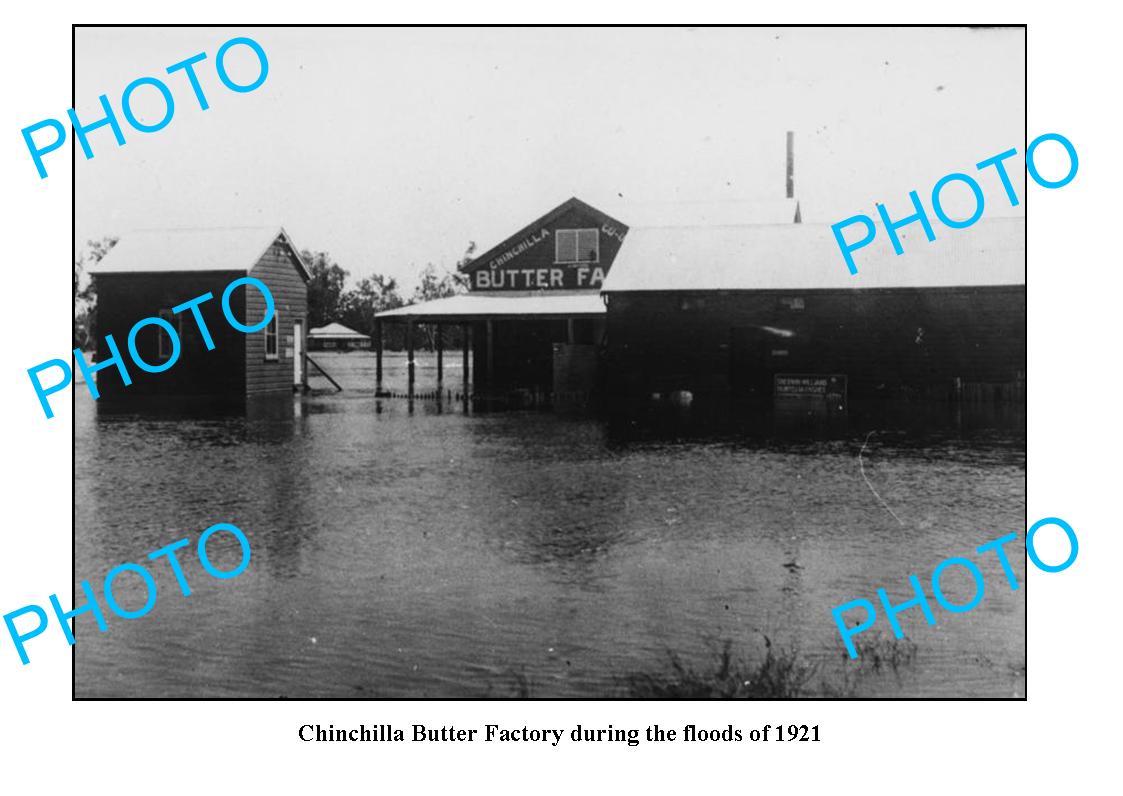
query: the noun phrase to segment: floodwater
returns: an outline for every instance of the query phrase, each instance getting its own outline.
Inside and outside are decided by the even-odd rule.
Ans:
[[[818,667],[814,680],[857,696],[1021,697],[1025,694],[1025,588],[1010,591],[996,558],[976,556],[973,548],[1008,532],[1025,532],[1025,414],[927,420],[921,423],[851,418],[848,429],[823,436],[692,432],[689,422],[652,432],[591,417],[540,410],[466,414],[461,403],[374,398],[372,355],[315,355],[348,390],[321,392],[235,418],[100,415],[81,392],[76,399],[76,576],[99,586],[108,569],[188,536],[193,544],[178,555],[193,593],[183,598],[166,563],[150,564],[160,589],[154,610],[135,620],[109,615],[109,632],[99,633],[89,614],[77,618],[76,697],[625,697],[629,675],[669,672],[670,655],[699,672],[714,668],[723,643],[750,662],[762,656],[766,637]],[[929,593],[932,568],[951,555],[977,559],[988,586],[982,603],[969,613],[949,614],[934,604],[936,627],[914,607],[900,616],[916,655],[898,668],[847,661],[830,608],[885,588],[899,603],[910,597],[907,575],[917,572]],[[193,550],[200,532],[217,521],[237,524],[251,539],[252,562],[240,577],[219,581],[204,573]],[[949,571],[942,586],[952,602],[968,603],[974,587],[966,573]],[[220,569],[239,561],[238,544],[217,535],[208,551]],[[136,610],[145,597],[129,574],[114,585],[119,603]],[[1019,583],[1025,579],[1025,545],[1008,546]],[[446,357],[446,381],[459,385],[459,354]],[[890,637],[884,616],[860,638]],[[402,382],[402,359],[390,357],[389,379]],[[424,361],[418,388],[430,389],[432,361]]]

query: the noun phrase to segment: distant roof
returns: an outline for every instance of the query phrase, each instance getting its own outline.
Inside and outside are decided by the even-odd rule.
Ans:
[[[331,323],[325,326],[314,328],[309,331],[309,336],[316,338],[330,338],[369,339],[369,336],[362,334],[339,323]]]
[[[377,318],[395,318],[421,320],[473,320],[525,317],[570,317],[584,315],[591,316],[604,315],[605,307],[599,293],[586,293],[565,294],[553,292],[511,292],[479,292],[449,297],[378,313]]]
[[[881,226],[874,243],[853,253],[858,275],[850,274],[829,225],[802,224],[708,227],[675,227],[632,229],[603,285],[603,292],[686,290],[765,290],[1025,285],[1025,218],[983,219],[970,228],[954,230],[936,226],[937,240],[930,243],[915,224],[898,231],[905,254],[896,256]]]
[[[278,238],[282,238],[291,249],[306,281],[311,276],[296,247],[282,227],[233,227],[228,228],[149,230],[138,231],[124,235],[100,262],[90,267],[89,271],[94,274],[160,272],[250,271]]]
[[[724,226],[794,223],[799,207],[797,199],[778,199],[773,200],[684,201],[668,202],[638,202],[632,201],[611,203],[610,207],[624,219],[631,229],[655,227]]]

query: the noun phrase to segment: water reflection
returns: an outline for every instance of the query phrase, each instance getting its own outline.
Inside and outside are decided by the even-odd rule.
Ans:
[[[904,580],[1025,522],[1025,414],[852,406],[846,425],[792,432],[780,425],[686,414],[625,420],[529,411],[466,414],[456,400],[434,407],[349,389],[219,418],[103,414],[81,401],[76,405],[76,572],[88,579],[219,521],[234,522],[250,536],[254,560],[242,577],[219,584],[185,559],[195,595],[180,600],[167,572],[157,572],[161,597],[151,617],[114,623],[104,636],[79,622],[75,689],[79,696],[509,696],[526,686],[534,697],[611,695],[621,675],[663,665],[668,650],[703,666],[709,642],[729,638],[754,649],[763,630],[777,643],[791,641],[840,676],[845,673],[829,608]],[[988,590],[985,602],[964,621],[907,625],[920,650],[911,676],[879,683],[876,695],[1006,695],[1024,684],[1024,592]],[[1015,573],[1024,581],[1025,557],[1014,557]],[[887,514],[871,487],[901,519]]]
[[[611,406],[606,414],[612,440],[624,442],[645,440],[688,441],[711,439],[843,440],[877,429],[890,430],[901,438],[917,441],[927,438],[945,439],[955,436],[989,435],[1006,440],[1024,439],[1026,426],[1026,406],[1005,404],[951,404],[942,402],[852,401],[846,411],[827,413],[818,406],[810,409],[794,404],[777,407],[756,404],[711,406],[706,409],[675,406],[660,402]]]

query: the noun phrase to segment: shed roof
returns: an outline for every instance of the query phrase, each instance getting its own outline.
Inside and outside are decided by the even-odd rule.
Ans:
[[[937,227],[937,240],[930,243],[916,225],[899,230],[904,255],[896,256],[883,230],[873,244],[854,253],[858,274],[851,276],[828,224],[790,224],[742,226],[633,228],[603,283],[603,292],[690,290],[767,290],[858,289],[1015,285],[1025,285],[1025,218],[983,219],[968,229],[954,230]]]
[[[607,204],[621,218],[626,219],[630,228],[710,226],[728,226],[766,224],[789,224],[796,221],[799,210],[798,200],[792,198],[770,200],[667,201],[659,202],[622,201]]]
[[[124,235],[102,260],[88,269],[92,274],[228,271],[249,272],[279,237],[290,247],[304,279],[311,279],[310,274],[296,247],[281,226],[188,229],[142,230]]]
[[[378,313],[377,318],[424,321],[459,321],[497,319],[597,316],[605,314],[605,307],[599,293],[518,292],[462,294]]]
[[[325,326],[314,328],[309,331],[309,336],[316,338],[337,338],[360,339],[369,339],[369,337],[339,323],[334,322]]]

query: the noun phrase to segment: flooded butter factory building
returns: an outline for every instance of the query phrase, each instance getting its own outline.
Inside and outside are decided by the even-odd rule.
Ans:
[[[637,205],[630,227],[574,197],[466,265],[471,292],[381,313],[380,322],[462,324],[471,342],[465,354],[465,385],[472,351],[471,389],[475,395],[509,395],[519,389],[549,396],[589,391],[625,403],[687,395],[690,402],[712,407],[822,400],[842,409],[850,398],[1004,402],[1024,402],[1026,358],[1025,218],[984,219],[969,229],[948,232],[933,243],[907,229],[900,232],[905,254],[897,257],[886,244],[864,250],[862,273],[853,277],[845,267],[829,225],[802,223],[795,199],[764,203],[671,203],[657,209]]]
[[[574,196],[469,262],[462,270],[469,280],[469,293],[426,302],[379,313],[376,337],[381,382],[381,323],[408,323],[411,361],[414,324],[461,325],[469,342],[464,354],[464,380],[472,373],[472,391],[483,396],[507,395],[522,390],[539,396],[554,393],[592,393],[599,373],[598,355],[605,329],[605,307],[600,291],[627,234],[627,226]]]
[[[612,395],[639,398],[685,391],[708,404],[824,392],[828,385],[853,398],[922,398],[944,400],[1024,401],[1026,350],[1025,218],[983,219],[971,229],[948,232],[932,243],[907,230],[901,235],[905,253],[896,257],[887,246],[866,251],[860,275],[848,273],[828,226],[812,224],[634,228],[603,288],[607,306],[606,354]]]

